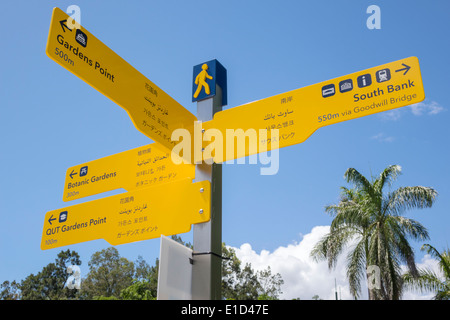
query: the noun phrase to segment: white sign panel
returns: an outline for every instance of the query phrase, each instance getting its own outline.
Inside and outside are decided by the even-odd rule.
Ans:
[[[188,248],[181,244],[165,236],[161,236],[161,242],[159,266],[158,286],[157,297],[158,300],[192,300],[192,266],[191,262],[193,250]]]

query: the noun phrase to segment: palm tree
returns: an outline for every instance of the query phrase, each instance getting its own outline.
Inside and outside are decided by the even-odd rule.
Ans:
[[[443,277],[440,276],[433,271],[428,269],[418,269],[419,275],[415,280],[408,271],[403,276],[406,288],[423,292],[428,291],[432,291],[436,292],[433,300],[450,300],[450,249],[448,248],[441,253],[432,246],[428,244],[424,244],[420,250],[425,251],[433,257],[437,259],[439,264],[439,268],[443,276]]]
[[[402,280],[400,263],[406,263],[408,269],[413,277],[417,277],[418,273],[414,260],[414,252],[407,239],[422,240],[429,238],[426,228],[418,222],[403,216],[405,209],[424,208],[431,207],[437,195],[436,191],[432,188],[419,186],[411,187],[401,187],[393,191],[384,192],[385,187],[390,187],[401,173],[401,167],[397,165],[392,165],[384,169],[379,176],[370,181],[354,168],[349,168],[345,173],[344,177],[348,183],[352,183],[354,187],[350,189],[341,186],[340,202],[336,205],[327,206],[325,211],[334,217],[330,227],[330,232],[321,239],[312,250],[311,255],[316,261],[327,260],[329,269],[335,267],[338,257],[348,245],[352,245],[347,258],[347,275],[349,282],[351,294],[356,298],[360,297],[362,279],[372,280],[373,276],[368,270],[379,270],[379,278],[375,286],[369,284],[368,289],[369,299],[400,299],[402,292]]]

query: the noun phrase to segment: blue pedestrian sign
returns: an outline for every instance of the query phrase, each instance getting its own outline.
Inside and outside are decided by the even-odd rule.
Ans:
[[[193,71],[192,102],[203,100],[212,97],[216,95],[216,83],[222,90],[222,105],[227,105],[226,70],[216,59],[194,66]]]

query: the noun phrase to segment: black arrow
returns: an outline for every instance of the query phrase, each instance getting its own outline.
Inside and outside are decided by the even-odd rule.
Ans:
[[[407,65],[402,63],[402,65],[406,68],[399,69],[394,71],[396,72],[405,71],[403,74],[403,75],[407,75],[406,74],[410,69],[411,67]]]
[[[51,225],[52,225],[52,221],[53,221],[57,219],[52,217],[54,216],[52,214],[48,221],[50,224]]]
[[[76,172],[75,173],[73,169],[72,171],[69,175],[71,179],[73,179],[73,175],[79,174]]]
[[[61,20],[60,22],[63,32],[65,32],[65,31],[64,27],[68,29],[69,31],[73,31],[64,23],[67,22],[67,18],[66,20]]]

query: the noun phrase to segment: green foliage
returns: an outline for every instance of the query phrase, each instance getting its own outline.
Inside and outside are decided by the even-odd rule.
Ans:
[[[347,276],[349,280],[351,294],[356,298],[360,297],[361,281],[367,277],[366,271],[369,266],[377,266],[380,270],[380,288],[369,288],[369,299],[401,299],[403,284],[400,263],[405,263],[413,277],[417,277],[418,273],[414,260],[414,253],[408,240],[424,240],[429,238],[428,232],[424,226],[415,220],[404,217],[403,213],[409,209],[427,208],[431,207],[438,193],[432,188],[419,186],[411,187],[402,187],[396,190],[385,192],[384,187],[390,188],[401,172],[400,166],[392,165],[383,170],[378,177],[374,178],[370,181],[354,168],[349,168],[344,176],[348,183],[353,183],[353,188],[349,189],[342,187],[341,198],[339,204],[328,206],[324,209],[334,217],[330,229],[330,233],[326,235],[319,241],[311,252],[311,256],[317,260],[327,260],[329,268],[333,268],[336,264],[338,257],[350,242],[356,243],[347,258]]]
[[[269,266],[266,270],[255,272],[249,263],[242,267],[242,263],[237,257],[234,249],[227,247],[223,243],[222,248],[222,254],[230,259],[224,259],[222,263],[222,295],[224,299],[231,300],[277,300],[281,291],[281,286],[284,282],[278,273],[273,275]]]
[[[260,295],[257,300],[276,300],[282,292],[281,291],[281,285],[284,284],[284,281],[279,273],[273,275],[270,266],[267,269],[257,272],[257,274],[261,289],[260,291]],[[260,299],[262,297],[265,299]]]
[[[259,295],[257,299],[258,300],[278,300],[278,299],[272,296],[270,296],[266,294],[261,294],[263,295]]]
[[[425,251],[433,257],[438,260],[440,274],[438,274],[432,270],[428,269],[418,269],[418,277],[413,277],[409,271],[402,276],[407,289],[422,292],[429,292],[427,291],[435,292],[434,300],[450,300],[450,249],[448,248],[441,253],[434,247],[428,244],[424,244],[420,250]]]
[[[82,293],[83,299],[104,300],[155,300],[157,295],[158,259],[155,266],[151,267],[140,255],[134,263],[120,256],[116,248],[111,247],[94,254],[89,262],[90,270],[86,278],[82,284]]]
[[[74,251],[66,250],[68,251],[61,251],[57,256],[55,263],[51,263],[46,266],[36,275],[32,274],[22,281],[18,287],[21,291],[21,300],[54,300],[77,299],[79,298],[79,293],[75,290],[68,289],[65,285],[68,276],[66,271],[68,266],[73,265],[81,265],[81,261],[78,254]]]
[[[149,289],[150,286],[149,281],[143,280],[134,280],[133,284],[121,291],[121,298],[125,300],[156,300],[156,298]]]
[[[183,241],[181,237],[176,235],[172,235],[171,238],[173,240],[191,249],[193,249],[193,245],[191,243],[187,243]]]
[[[150,292],[152,299],[148,295],[148,300],[156,299],[157,295],[158,277],[159,263],[159,259],[156,259],[155,266],[149,266],[147,262],[140,256],[139,256],[135,264],[136,265],[135,282],[137,281],[145,284],[144,288]]]
[[[12,281],[11,283],[8,281],[4,281],[0,286],[0,300],[19,300],[21,296],[19,285],[16,281]]]
[[[121,291],[132,284],[135,270],[134,263],[120,256],[118,250],[114,246],[93,254],[89,263],[89,273],[82,283],[81,290],[84,299],[92,299],[100,296],[120,298]]]
[[[95,296],[91,299],[94,300],[120,300],[117,297],[113,296],[108,297],[102,296]]]
[[[118,250],[112,246],[108,248],[94,253],[88,263],[89,271],[82,280],[80,289],[70,289],[64,286],[68,277],[67,267],[71,265],[82,265],[77,252],[68,250],[60,252],[55,262],[47,265],[36,275],[31,274],[20,283],[5,281],[0,285],[0,300],[43,300],[79,299],[86,300],[155,300],[157,296],[158,269],[159,263],[157,258],[154,266],[150,266],[140,255],[134,263],[120,256]],[[223,245],[224,255],[231,258],[223,261],[223,295],[224,299],[257,300],[271,300],[278,299],[283,281],[278,273],[273,275],[270,268],[260,271],[254,271],[249,263],[244,266],[237,257],[234,250]],[[185,243],[179,236],[172,236],[172,239],[192,249],[191,243]]]

